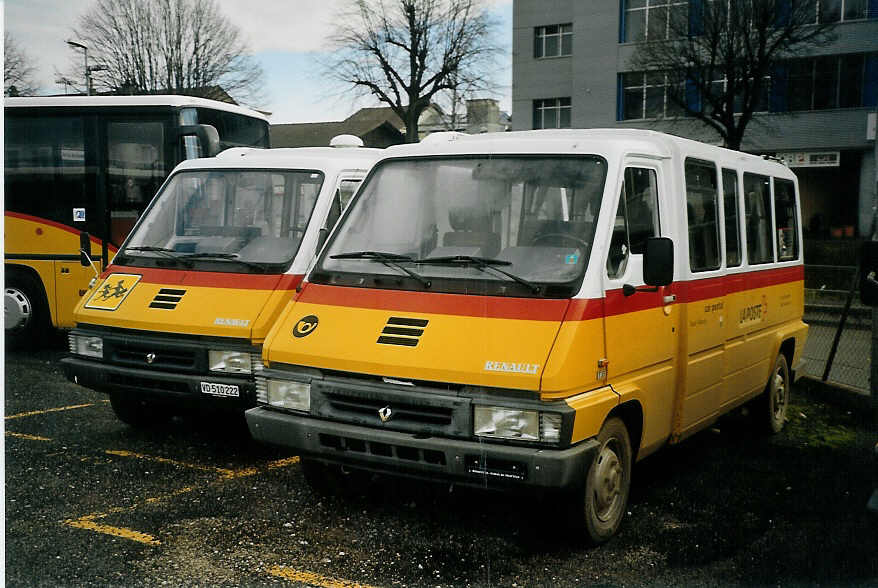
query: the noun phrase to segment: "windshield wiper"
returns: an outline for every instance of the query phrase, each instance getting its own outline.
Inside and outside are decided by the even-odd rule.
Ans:
[[[403,266],[397,262],[410,262],[414,261],[411,256],[389,252],[369,251],[357,251],[331,255],[330,259],[368,259],[380,262],[386,266],[402,271],[420,283],[425,288],[431,288],[431,282],[413,271]]]
[[[167,257],[175,261],[180,262],[187,267],[192,267],[191,262],[184,261],[180,251],[173,249],[163,247],[151,246],[133,246],[124,248],[123,254],[129,251],[148,252],[162,253]]]
[[[509,261],[497,259],[474,256],[462,255],[455,256],[445,256],[431,257],[415,260],[415,264],[424,264],[457,266],[474,266],[481,271],[489,269],[499,273],[518,283],[527,287],[535,294],[539,294],[542,287],[516,275],[501,269],[495,266],[504,266],[513,265]]]
[[[266,268],[264,265],[257,263],[239,259],[239,254],[235,253],[215,252],[199,252],[183,255],[182,258],[189,260],[197,259],[218,260],[228,260],[265,272]]]

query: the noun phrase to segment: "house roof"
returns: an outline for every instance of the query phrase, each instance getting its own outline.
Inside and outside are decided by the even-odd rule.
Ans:
[[[312,123],[282,124],[271,125],[271,146],[279,147],[327,146],[332,138],[341,134],[352,134],[362,138],[371,132],[380,129],[392,135],[398,135],[401,143],[404,137],[398,129],[385,119],[375,120],[368,116],[361,120],[351,120],[354,116],[344,121]]]
[[[397,129],[405,129],[405,124],[399,116],[389,107],[371,107],[369,108],[362,108],[347,118],[344,122],[359,125],[372,125],[372,128],[378,126],[383,122],[388,122]]]

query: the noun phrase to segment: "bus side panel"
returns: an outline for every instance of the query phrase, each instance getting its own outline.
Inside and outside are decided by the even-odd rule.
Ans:
[[[84,267],[77,261],[54,261],[55,305],[56,311],[53,317],[53,323],[56,327],[65,328],[71,328],[75,326],[75,322],[73,313],[82,296],[86,294],[89,282],[96,272],[90,267]],[[100,263],[96,261],[96,267]]]

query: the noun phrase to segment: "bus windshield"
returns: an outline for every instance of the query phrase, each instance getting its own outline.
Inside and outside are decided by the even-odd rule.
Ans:
[[[174,175],[157,195],[142,221],[122,248],[123,264],[180,265],[204,270],[242,272],[285,269],[293,259],[305,232],[324,179],[323,173],[316,171],[256,170],[183,171]]]
[[[389,288],[428,288],[433,291],[557,297],[569,296],[581,281],[591,247],[606,174],[606,162],[600,157],[473,157],[391,160],[380,165],[368,182],[322,258],[314,279],[354,285],[363,283],[362,275],[380,276],[376,281]]]

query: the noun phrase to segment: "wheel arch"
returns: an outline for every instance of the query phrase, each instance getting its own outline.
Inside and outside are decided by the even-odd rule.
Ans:
[[[632,463],[637,461],[642,439],[644,420],[643,408],[638,400],[630,400],[613,408],[607,416],[607,420],[615,417],[621,419],[628,431],[632,452]]]

